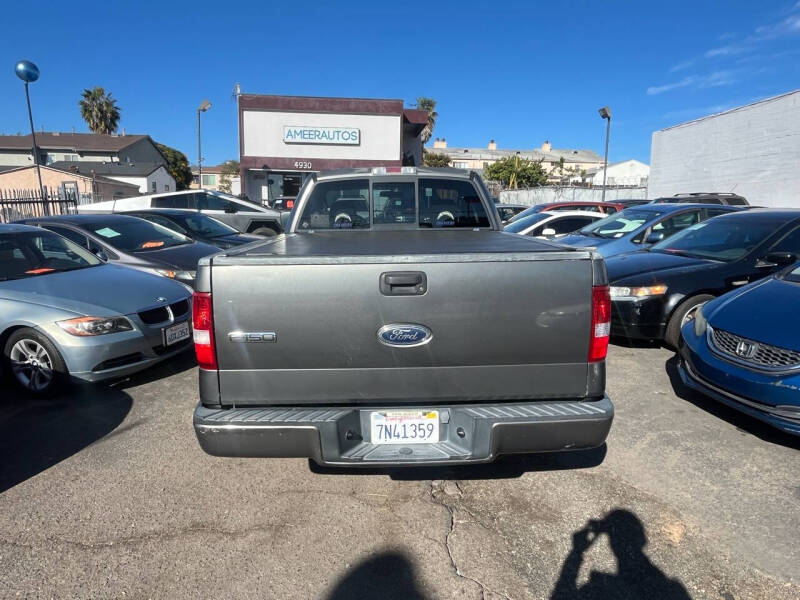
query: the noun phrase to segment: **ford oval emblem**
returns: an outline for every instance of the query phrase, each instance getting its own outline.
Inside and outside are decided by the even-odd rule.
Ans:
[[[378,340],[384,345],[396,347],[414,347],[423,345],[429,343],[433,337],[431,330],[424,326],[416,324],[389,324],[380,328],[377,333]]]

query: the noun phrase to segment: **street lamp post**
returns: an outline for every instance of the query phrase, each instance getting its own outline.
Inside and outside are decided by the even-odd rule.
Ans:
[[[198,188],[202,190],[202,164],[201,141],[201,113],[207,111],[211,107],[211,103],[205,98],[201,103],[197,110],[198,128]]]
[[[30,83],[35,82],[39,77],[39,71],[37,66],[32,62],[25,60],[21,60],[15,66],[15,73],[24,83],[25,92],[33,145],[33,157],[36,168],[39,187],[45,214],[49,214],[49,208],[46,201],[44,189],[42,184],[39,160],[39,152],[37,147],[28,87]]]
[[[604,160],[603,179],[602,201],[605,202],[606,190],[606,183],[608,160],[608,154],[610,130],[611,112],[609,107],[605,106],[598,111],[602,119],[607,119],[607,125]]]

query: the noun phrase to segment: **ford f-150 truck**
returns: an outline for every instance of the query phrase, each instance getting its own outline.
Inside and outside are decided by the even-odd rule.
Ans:
[[[503,454],[592,448],[604,443],[612,422],[614,408],[605,393],[605,360],[609,336],[610,304],[604,261],[597,253],[504,232],[480,176],[462,170],[397,167],[328,172],[309,178],[299,194],[284,234],[202,259],[198,268],[193,309],[193,331],[199,367],[200,401],[194,412],[194,427],[201,446],[209,455],[239,457],[307,457],[323,465],[358,466],[488,462]]]

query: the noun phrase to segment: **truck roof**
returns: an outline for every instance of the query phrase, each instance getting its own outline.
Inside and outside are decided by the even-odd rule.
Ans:
[[[389,176],[429,176],[443,176],[469,179],[475,171],[446,167],[359,167],[355,168],[327,170],[320,171],[316,178],[321,179],[352,176],[378,176],[382,177]]]

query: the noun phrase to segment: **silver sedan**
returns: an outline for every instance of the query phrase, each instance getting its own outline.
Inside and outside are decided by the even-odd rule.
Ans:
[[[47,394],[73,380],[96,381],[127,375],[173,356],[191,346],[191,291],[181,283],[126,267],[106,264],[88,251],[55,233],[25,225],[0,225],[0,344],[3,371],[10,373],[15,382],[34,394]]]

